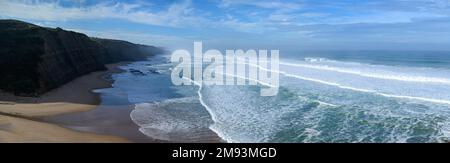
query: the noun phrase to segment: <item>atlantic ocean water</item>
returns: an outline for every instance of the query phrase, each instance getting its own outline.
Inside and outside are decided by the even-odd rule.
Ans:
[[[114,75],[114,87],[102,93],[126,93],[129,101],[136,106],[129,117],[139,126],[142,133],[153,138],[170,141],[193,142],[208,141],[214,139],[211,133],[218,135],[223,141],[230,142],[450,142],[450,52],[351,51],[353,52],[303,52],[287,55],[280,54],[280,87],[278,95],[269,97],[260,96],[260,86],[209,86],[196,83],[190,86],[174,86],[171,82],[170,75],[173,64],[169,62],[169,56],[158,56],[145,61],[132,63],[122,67],[126,72]]]

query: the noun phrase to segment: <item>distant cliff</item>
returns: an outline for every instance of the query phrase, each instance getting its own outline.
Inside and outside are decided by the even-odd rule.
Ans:
[[[42,27],[20,21],[12,20],[0,20],[0,89],[9,92],[15,93],[16,95],[33,96],[41,94],[58,87],[76,78],[91,72],[106,69],[104,64],[125,61],[132,61],[143,60],[152,55],[164,52],[159,48],[151,46],[133,44],[125,41],[91,38],[83,34],[65,30],[58,28],[55,29]]]
[[[160,54],[165,52],[160,48],[159,48],[152,46],[143,45],[135,44],[128,42],[120,40],[105,39],[97,38],[90,38],[100,44],[106,51],[106,55],[101,58],[102,61],[106,63],[112,63],[122,61],[135,61],[144,60],[149,57],[149,54]]]

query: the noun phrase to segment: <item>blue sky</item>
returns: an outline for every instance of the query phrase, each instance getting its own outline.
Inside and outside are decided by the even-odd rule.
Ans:
[[[172,49],[192,47],[193,41],[202,41],[208,48],[229,49],[241,48],[248,49],[278,49],[287,51],[308,50],[450,50],[450,0],[289,0],[140,0],[33,0],[1,0],[0,5],[0,19],[13,18],[31,22],[42,26],[59,27],[85,33],[92,36],[127,40],[133,42],[167,47]]]

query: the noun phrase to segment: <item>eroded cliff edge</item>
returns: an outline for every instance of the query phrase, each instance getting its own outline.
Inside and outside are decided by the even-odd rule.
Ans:
[[[0,20],[0,88],[1,90],[23,96],[36,96],[67,83],[76,78],[94,71],[105,70],[105,64],[126,61],[133,61],[144,60],[150,56],[164,52],[163,49],[152,46],[134,44],[126,41],[95,38],[90,38],[84,34],[65,30],[58,28],[55,29],[43,27],[15,20]]]

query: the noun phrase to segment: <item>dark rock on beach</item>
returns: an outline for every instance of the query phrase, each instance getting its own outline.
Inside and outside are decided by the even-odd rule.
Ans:
[[[142,71],[134,69],[130,69],[129,71],[131,71],[129,72],[135,75],[140,75],[141,76],[146,74],[142,72]]]

